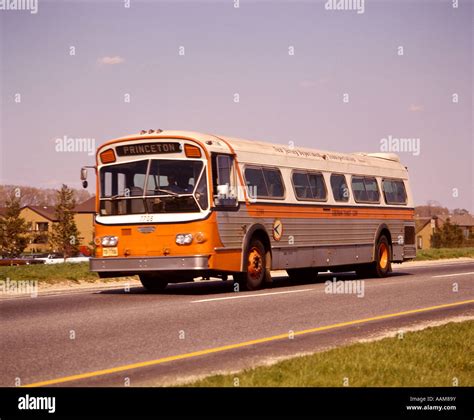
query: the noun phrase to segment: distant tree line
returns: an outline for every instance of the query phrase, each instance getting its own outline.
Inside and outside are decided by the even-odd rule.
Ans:
[[[55,206],[57,198],[57,190],[51,188],[45,189],[27,186],[11,185],[0,185],[0,207],[4,207],[6,202],[13,196],[20,199],[20,207],[29,206]],[[91,194],[87,191],[83,189],[73,189],[69,189],[73,192],[74,198],[77,203],[82,203],[91,197]]]

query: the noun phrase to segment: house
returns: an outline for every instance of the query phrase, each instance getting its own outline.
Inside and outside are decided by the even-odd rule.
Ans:
[[[473,239],[474,237],[474,217],[469,214],[464,214],[460,215],[441,215],[430,217],[415,217],[416,241],[417,249],[427,249],[431,248],[431,236],[435,229],[440,229],[449,217],[451,223],[458,225],[461,229],[466,240]]]
[[[58,220],[55,214],[55,210],[54,206],[23,206],[20,213],[30,227],[30,240],[25,252],[44,252],[51,251],[52,247],[49,241],[49,235],[51,234],[53,226]],[[80,241],[81,248],[87,248],[93,240],[94,235],[93,224],[95,209],[95,197],[93,197],[76,206],[74,210],[75,211],[74,220],[79,231]]]
[[[431,248],[431,236],[433,233],[436,225],[435,223],[435,219],[428,217],[415,218],[416,243],[417,249],[421,250],[423,249],[427,249]]]
[[[451,223],[458,225],[461,229],[463,233],[464,238],[467,240],[474,237],[474,218],[471,214],[465,213],[467,214],[449,215],[443,215],[437,216],[438,222],[438,227],[442,228],[442,226],[449,217]]]
[[[20,212],[20,216],[26,221],[29,226],[29,233],[30,239],[25,252],[45,252],[51,249],[48,239],[50,233],[53,225],[57,220],[53,206],[23,206]]]

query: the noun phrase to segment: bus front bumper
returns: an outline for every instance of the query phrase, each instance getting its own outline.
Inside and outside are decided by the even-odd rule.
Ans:
[[[177,256],[155,257],[129,257],[123,258],[119,257],[95,258],[90,258],[90,270],[94,272],[131,272],[165,271],[188,270],[205,270],[209,268],[209,255],[200,255],[196,256]]]

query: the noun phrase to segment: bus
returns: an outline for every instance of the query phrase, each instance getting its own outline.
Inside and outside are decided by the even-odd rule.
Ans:
[[[291,280],[312,279],[320,272],[356,271],[358,276],[385,277],[391,272],[391,265],[416,257],[414,207],[407,169],[395,153],[340,153],[185,131],[142,130],[139,134],[115,139],[99,146],[96,156],[96,177],[95,256],[90,259],[90,269],[105,278],[138,275],[144,287],[153,292],[163,291],[169,283],[192,281],[197,277],[227,279],[231,275],[241,290],[256,290],[272,284],[271,270],[285,270]],[[87,166],[81,169],[82,183],[87,186]]]

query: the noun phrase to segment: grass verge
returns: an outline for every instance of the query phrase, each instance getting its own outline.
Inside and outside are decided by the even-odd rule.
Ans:
[[[435,249],[435,248],[417,251],[417,255],[414,261],[419,261],[434,260],[452,258],[458,258],[467,257],[474,258],[474,247],[468,247],[464,248],[443,248]]]
[[[8,278],[11,280],[38,280],[40,283],[43,282],[51,284],[67,281],[80,282],[80,281],[93,282],[100,280],[96,272],[89,272],[89,264],[86,262],[82,263],[69,263],[14,266],[0,266],[0,279]],[[109,279],[113,280],[117,279]]]
[[[307,356],[293,358],[274,365],[254,368],[236,374],[211,376],[187,385],[194,387],[233,387],[235,378],[239,378],[239,387],[342,387],[346,377],[350,387],[430,387],[453,386],[456,377],[460,386],[474,386],[474,360],[472,356],[472,343],[474,343],[474,320],[457,323],[452,322],[442,326],[428,328],[421,331],[405,333],[402,338],[387,338],[377,341],[355,344]]]

